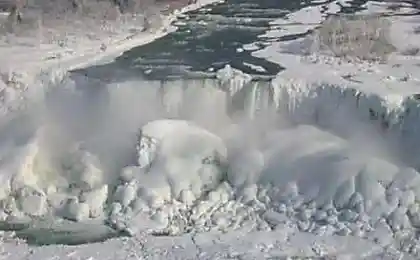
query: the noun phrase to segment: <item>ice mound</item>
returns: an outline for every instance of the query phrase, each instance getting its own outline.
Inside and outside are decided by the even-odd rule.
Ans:
[[[247,149],[229,157],[226,166],[227,176],[222,169],[212,171],[216,181],[200,176],[201,192],[197,193],[194,187],[196,175],[182,171],[178,172],[180,162],[176,162],[175,168],[171,162],[191,157],[189,144],[196,143],[192,137],[204,130],[191,129],[186,133],[178,135],[172,128],[184,129],[191,124],[184,121],[171,121],[156,121],[144,127],[139,142],[139,165],[123,169],[121,183],[117,188],[110,218],[115,228],[134,234],[140,230],[150,232],[156,235],[175,235],[187,232],[226,231],[237,229],[252,231],[289,228],[321,235],[355,235],[380,242],[397,234],[411,230],[417,225],[420,213],[417,206],[420,174],[416,170],[397,166],[380,158],[373,157],[361,152],[355,152],[345,140],[312,126],[302,125],[287,129],[279,130],[267,136],[259,148]],[[214,154],[214,150],[226,151],[221,140],[206,132],[208,142],[204,142],[199,150],[194,149],[194,153],[206,155]],[[172,180],[178,180],[180,187],[174,186]],[[170,137],[168,145],[159,140],[165,140]],[[169,168],[156,165],[166,163]],[[189,169],[198,169],[188,163]],[[163,172],[166,178],[158,178]],[[190,137],[181,138],[185,134]]]
[[[83,219],[95,218],[103,214],[102,209],[107,198],[107,187],[103,180],[103,172],[99,161],[96,156],[85,150],[78,144],[72,146],[67,150],[66,143],[55,143],[50,140],[58,140],[51,136],[55,132],[44,126],[38,131],[33,139],[29,143],[11,151],[8,158],[12,158],[6,167],[2,167],[2,177],[7,185],[2,185],[2,202],[5,218],[10,217],[22,218],[27,217],[48,216],[52,215],[79,221]]]
[[[226,177],[227,150],[222,139],[191,122],[179,120],[157,120],[149,123],[140,129],[137,146],[137,165],[125,167],[121,172],[120,178],[121,184],[117,186],[113,198],[113,202],[110,216],[111,222],[117,225],[121,225],[121,218],[128,217],[126,212],[135,211],[155,210],[175,200],[186,205],[191,205],[211,191],[217,188]]]
[[[146,181],[149,176],[165,175],[166,183],[171,192],[171,197],[175,198],[179,198],[183,190],[187,190],[191,189],[196,197],[200,197],[205,193],[215,188],[225,177],[225,172],[223,168],[227,159],[227,150],[222,140],[215,135],[195,125],[191,122],[178,120],[158,120],[147,124],[141,129],[137,147],[139,168],[145,176],[140,177],[140,184],[145,190],[152,187],[158,183],[150,183]],[[157,187],[160,189],[165,187]]]
[[[139,129],[136,142],[131,149],[137,153],[132,165],[111,173],[115,178],[106,177],[102,159],[82,144],[61,138],[59,129],[46,126],[40,129],[28,143],[16,148],[0,150],[2,158],[11,158],[2,163],[0,179],[5,183],[0,191],[0,199],[4,210],[0,214],[3,221],[10,224],[17,219],[33,219],[46,217],[57,223],[63,218],[78,224],[93,223],[109,225],[116,233],[123,232],[134,235],[140,232],[149,232],[156,235],[178,235],[186,232],[227,231],[242,229],[249,231],[262,230],[289,229],[310,232],[320,235],[332,234],[361,236],[383,243],[390,237],[411,230],[420,225],[420,211],[418,207],[420,192],[420,174],[414,169],[394,164],[359,147],[352,147],[350,142],[331,133],[310,125],[290,125],[286,128],[264,129],[253,145],[246,145],[245,135],[236,134],[253,130],[239,126],[223,139],[190,121],[164,119],[149,122]],[[235,143],[235,149],[229,146],[229,142]],[[117,184],[108,181],[118,179]]]

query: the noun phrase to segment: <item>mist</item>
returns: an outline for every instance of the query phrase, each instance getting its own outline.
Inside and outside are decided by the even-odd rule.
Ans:
[[[0,133],[1,154],[0,169],[4,183],[2,199],[7,198],[8,191],[27,185],[40,189],[46,194],[62,189],[67,190],[69,185],[82,181],[88,183],[90,190],[106,185],[112,190],[119,185],[119,179],[124,168],[138,165],[136,148],[140,129],[149,122],[162,119],[176,119],[190,121],[221,138],[227,149],[228,174],[226,180],[238,196],[255,185],[287,190],[295,186],[306,201],[314,201],[321,206],[332,200],[342,185],[357,180],[364,171],[376,181],[389,183],[400,167],[405,166],[394,152],[398,150],[391,138],[384,136],[381,129],[358,119],[351,108],[342,108],[336,117],[328,118],[329,122],[321,127],[315,124],[313,120],[306,122],[296,119],[291,111],[279,111],[274,106],[259,112],[253,120],[245,111],[239,110],[227,113],[228,93],[216,88],[197,88],[191,85],[182,93],[175,81],[160,88],[152,82],[139,80],[111,83],[102,82],[75,74],[65,85],[54,88],[47,92],[43,101],[35,104],[10,118],[3,118]],[[150,186],[151,179],[157,188],[156,193],[162,192],[153,177],[140,174],[137,178],[141,186]],[[79,173],[80,163],[99,169],[88,176]],[[195,172],[184,172],[186,178],[194,178]],[[156,169],[152,174],[161,174]]]
[[[311,171],[318,167],[322,169],[327,159],[322,157],[322,153],[332,153],[341,154],[358,161],[362,161],[370,157],[376,157],[395,162],[399,162],[391,151],[395,150],[374,125],[369,125],[352,116],[352,111],[342,111],[338,117],[330,119],[336,129],[322,130],[316,126],[297,127],[293,121],[293,116],[286,113],[279,113],[273,108],[259,114],[253,121],[243,112],[237,111],[234,116],[228,115],[225,110],[226,100],[224,92],[214,89],[201,89],[190,91],[180,99],[176,87],[172,90],[160,89],[146,81],[132,81],[108,84],[100,84],[84,78],[75,80],[74,90],[59,89],[48,96],[44,106],[31,111],[32,126],[28,127],[21,124],[7,127],[13,129],[4,134],[9,138],[25,129],[33,128],[34,136],[38,129],[48,126],[49,130],[46,147],[64,147],[77,143],[82,143],[84,148],[97,155],[106,171],[108,182],[115,178],[122,167],[135,164],[135,147],[138,131],[145,124],[153,120],[166,118],[190,120],[221,137],[227,144],[231,158],[239,158],[237,153],[256,150],[264,154],[264,158],[268,161],[273,159],[272,150],[280,149],[281,153],[274,156],[274,160],[281,160],[285,164],[294,164],[294,159],[289,156],[295,148],[298,158],[311,154],[318,159],[311,162]],[[166,97],[162,98],[162,91],[165,92]],[[334,130],[344,138],[334,134]],[[305,169],[303,174],[310,169]]]

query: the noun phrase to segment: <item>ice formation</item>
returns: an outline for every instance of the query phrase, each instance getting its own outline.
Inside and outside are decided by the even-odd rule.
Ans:
[[[114,196],[114,206],[116,210],[111,213],[111,220],[116,226],[120,220],[118,218],[122,210],[129,208],[133,211],[137,210],[141,212],[147,209],[156,209],[176,200],[187,205],[191,205],[217,187],[226,177],[227,150],[222,140],[215,135],[195,125],[191,122],[179,120],[157,120],[149,123],[141,128],[137,146],[137,165],[124,168],[121,173],[121,184],[117,186]]]
[[[164,204],[157,213],[151,213],[154,219],[161,223],[159,234],[175,234],[192,230],[229,230],[239,228],[251,230],[270,230],[292,225],[300,230],[313,232],[320,235],[332,234],[361,236],[383,243],[389,237],[415,225],[418,218],[417,201],[418,188],[416,179],[419,173],[405,162],[399,163],[399,158],[392,161],[388,160],[392,153],[383,152],[382,147],[378,147],[379,155],[368,149],[361,151],[357,144],[310,126],[299,126],[272,133],[265,138],[262,147],[229,157],[227,179],[205,197],[194,203],[194,197],[189,191],[182,195],[181,199]],[[409,98],[401,102],[401,106],[391,107],[388,101],[377,96],[364,94],[350,87],[346,88],[331,84],[313,83],[300,80],[284,78],[280,75],[276,80],[256,85],[250,82],[244,84],[241,88],[246,94],[241,99],[249,111],[255,110],[262,102],[274,104],[277,111],[287,114],[292,121],[299,124],[310,123],[327,129],[351,140],[359,138],[360,134],[354,131],[363,131],[367,138],[376,139],[383,135],[399,140],[401,146],[393,149],[407,149],[403,140],[410,137],[402,135],[400,131],[411,132],[415,131],[415,114],[418,109],[415,100]],[[234,99],[238,92],[226,93]],[[373,142],[368,141],[370,145],[375,146]],[[206,79],[205,86],[210,85]],[[194,84],[201,83],[196,79]],[[221,83],[214,81],[215,86]]]
[[[76,146],[66,151],[58,149],[59,145],[53,148],[47,139],[52,137],[46,135],[47,130],[43,127],[30,143],[12,151],[14,160],[10,162],[2,177],[9,176],[5,181],[7,185],[2,186],[2,201],[5,212],[11,216],[36,216],[59,215],[65,218],[80,220],[83,214],[87,218],[98,215],[98,208],[103,206],[107,197],[107,189],[104,185],[101,167],[97,158],[92,154]]]
[[[225,91],[226,91],[232,96],[234,95],[243,88],[243,86],[250,82],[252,80],[252,76],[248,75],[239,70],[233,68],[228,64],[223,68],[217,71],[216,76],[216,77],[220,82],[220,84]]]
[[[163,107],[163,114],[172,109],[175,118],[186,118],[192,120],[166,119],[160,115],[151,114],[139,129],[131,119],[119,121],[121,128],[130,126],[138,132],[137,142],[130,147],[136,154],[136,160],[113,173],[115,178],[104,177],[106,160],[78,143],[53,144],[50,127],[42,128],[28,143],[11,150],[7,155],[15,159],[2,166],[2,182],[11,184],[2,186],[0,196],[4,209],[4,219],[47,216],[61,217],[76,222],[98,221],[106,223],[117,230],[134,235],[138,232],[150,232],[157,235],[175,235],[187,232],[243,230],[276,230],[290,228],[322,235],[331,234],[346,235],[350,234],[386,243],[388,237],[399,234],[419,225],[420,211],[417,206],[420,194],[419,174],[413,162],[402,161],[375,144],[375,140],[382,145],[381,135],[386,135],[389,140],[398,140],[401,150],[416,141],[410,138],[416,135],[417,105],[415,99],[407,99],[401,103],[401,107],[390,108],[388,103],[376,95],[367,95],[350,88],[287,78],[280,75],[274,81],[256,82],[239,73],[227,73],[228,67],[219,72],[225,77],[204,80],[159,82],[160,90],[151,82],[151,96],[146,87],[138,88],[138,81],[129,92],[118,92],[114,86],[105,89],[109,92],[109,106],[119,107],[118,113],[136,116],[146,110],[132,108],[129,102],[138,103],[139,91]],[[251,117],[259,110],[260,117],[253,117],[257,131],[253,137],[254,130],[242,122],[210,121],[211,116],[197,119],[193,116],[205,111],[219,113],[227,107],[211,110],[215,101],[238,110],[245,109]],[[285,116],[291,125],[272,128],[261,123],[262,119],[273,121]],[[71,80],[55,80],[56,84],[72,85]],[[208,93],[214,100],[208,103],[202,102]],[[202,125],[210,125],[211,131]]]

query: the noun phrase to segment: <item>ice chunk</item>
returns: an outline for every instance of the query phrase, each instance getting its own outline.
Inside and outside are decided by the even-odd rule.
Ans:
[[[104,183],[103,174],[99,160],[95,155],[86,151],[80,150],[81,156],[80,154],[81,158],[80,160],[83,165],[84,169],[81,174],[79,182],[85,186],[84,188],[92,189],[95,188],[99,187]]]
[[[116,191],[114,195],[114,199],[115,201],[120,203],[124,208],[128,206],[136,197],[137,193],[137,183],[134,181],[118,186]]]
[[[388,222],[390,226],[394,232],[402,229],[407,228],[410,226],[410,222],[407,215],[406,216],[407,208],[402,207],[398,207],[392,212],[388,218]]]
[[[31,140],[18,151],[16,155],[19,164],[14,168],[9,170],[16,173],[11,178],[11,187],[14,192],[24,189],[26,192],[30,189],[44,196],[22,195],[20,199],[22,204],[26,204],[27,199],[33,202],[33,206],[36,200],[39,205],[45,203],[47,197],[51,205],[55,208],[60,207],[61,201],[59,194],[67,193],[76,195],[82,190],[89,190],[94,189],[103,185],[103,173],[98,158],[89,152],[81,148],[79,143],[69,147],[58,129],[48,126],[43,126],[35,133],[35,137]]]
[[[270,225],[275,226],[287,223],[292,220],[285,215],[271,210],[268,211],[266,211],[263,216],[264,220],[268,222]]]
[[[144,168],[150,166],[156,155],[157,145],[156,140],[146,135],[145,133],[141,132],[140,134],[140,138],[138,142],[137,149],[138,159],[137,163],[140,168]]]
[[[38,191],[30,187],[24,187],[18,191],[18,197],[17,197],[19,205],[22,211],[23,212],[29,215],[34,216],[40,216],[47,212],[47,208],[46,197],[44,193],[40,191]]]
[[[340,212],[339,219],[339,220],[349,222],[353,222],[357,219],[358,215],[357,213],[348,209],[344,209],[344,210]]]
[[[184,203],[188,206],[194,205],[193,204],[196,198],[192,192],[193,191],[187,190],[182,190],[180,194],[180,201]]]
[[[256,200],[257,196],[258,188],[256,184],[252,184],[245,187],[243,189],[240,194],[240,201],[243,203],[248,203],[248,202]]]
[[[105,203],[107,199],[108,195],[108,187],[107,185],[103,185],[102,187],[92,190],[83,192],[80,199],[81,201],[86,203],[89,205],[90,213],[89,212],[90,217],[95,218],[100,216],[103,214]]]
[[[82,202],[80,203],[77,198],[69,198],[67,201],[63,211],[63,217],[67,218],[67,219],[79,222],[80,221],[86,220],[89,218],[90,212],[89,204]]]

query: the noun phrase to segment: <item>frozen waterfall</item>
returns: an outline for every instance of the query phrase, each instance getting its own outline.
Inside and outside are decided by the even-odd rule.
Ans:
[[[1,217],[9,225],[28,227],[28,216],[61,218],[80,223],[95,223],[100,226],[88,241],[94,241],[105,237],[136,232],[148,223],[146,229],[156,234],[178,234],[192,231],[227,230],[247,227],[251,230],[270,230],[283,223],[274,216],[290,211],[302,230],[317,229],[329,221],[322,216],[333,207],[347,218],[367,225],[366,218],[360,219],[353,216],[366,214],[374,223],[384,214],[390,217],[399,213],[396,201],[403,201],[406,208],[419,196],[417,182],[410,186],[405,185],[417,179],[417,159],[400,155],[407,160],[403,162],[392,153],[417,151],[419,146],[417,141],[419,108],[414,98],[401,99],[400,106],[390,106],[386,99],[373,95],[368,95],[348,86],[309,82],[298,79],[284,77],[281,73],[275,78],[257,78],[227,66],[210,77],[151,80],[134,79],[123,82],[106,82],[79,75],[53,74],[58,76],[49,82],[41,81],[48,88],[44,95],[38,95],[44,102],[39,108],[42,115],[41,127],[34,125],[35,130],[28,143],[3,152],[15,159],[5,170],[15,176],[11,185],[0,190],[2,198],[8,207]],[[177,123],[169,125],[156,119],[169,119],[197,123],[196,130],[188,126],[181,137],[176,135]],[[58,232],[66,227],[54,226],[46,231],[42,228],[48,221],[36,228],[20,232],[22,237],[37,237],[44,232]],[[77,229],[64,240],[87,241]],[[214,151],[221,154],[225,165],[216,165],[217,160],[210,160]],[[163,129],[162,125],[168,125],[163,140],[153,136]],[[276,120],[285,116],[291,125],[276,125]],[[189,142],[199,142],[200,151],[190,151]],[[334,226],[333,232],[347,232],[351,227]],[[308,226],[311,213],[317,218],[313,227]],[[201,174],[196,176],[194,171],[185,171],[184,167],[200,170]],[[59,151],[56,146],[71,147],[70,151]],[[223,144],[211,149],[214,139]],[[144,132],[151,121],[155,126]],[[319,176],[318,181],[312,181],[312,174]],[[302,208],[310,215],[300,216]],[[162,166],[153,165],[157,157]],[[220,152],[225,144],[228,153]],[[394,228],[402,223],[395,220]]]

